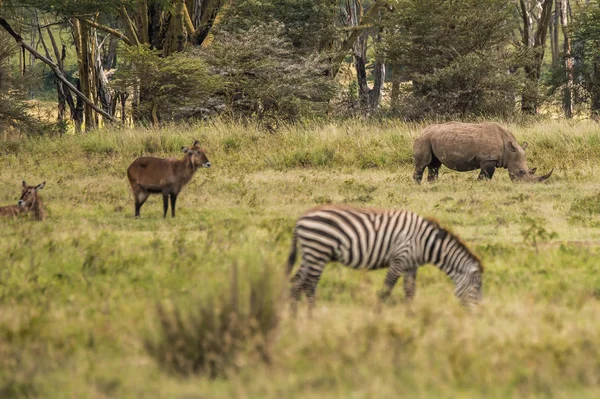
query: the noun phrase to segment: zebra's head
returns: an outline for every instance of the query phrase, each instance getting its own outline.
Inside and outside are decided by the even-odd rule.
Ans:
[[[483,269],[478,260],[474,259],[467,272],[462,277],[458,279],[456,286],[455,293],[460,300],[462,305],[468,308],[472,308],[480,303],[482,299],[482,277]]]

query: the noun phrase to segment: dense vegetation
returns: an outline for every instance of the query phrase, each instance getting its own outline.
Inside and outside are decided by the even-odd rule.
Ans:
[[[442,168],[439,184],[413,185],[410,144],[422,125],[346,123],[309,128],[285,128],[275,135],[253,127],[228,124],[209,124],[153,130],[114,130],[60,138],[30,138],[4,135],[0,141],[0,204],[15,203],[23,177],[31,184],[48,181],[41,193],[49,216],[43,223],[27,219],[3,221],[0,245],[0,392],[2,397],[226,397],[360,397],[408,395],[419,397],[445,396],[488,397],[597,397],[600,390],[598,354],[600,302],[597,262],[600,246],[597,169],[600,165],[600,134],[594,124],[543,123],[511,128],[519,140],[530,141],[529,166],[557,169],[547,185],[513,184],[502,169],[491,182],[476,182],[477,172],[459,174]],[[309,206],[330,202],[411,209],[438,219],[462,237],[484,261],[484,302],[475,314],[466,314],[452,295],[452,285],[443,274],[430,265],[420,270],[415,304],[409,309],[402,304],[402,291],[396,286],[391,303],[378,307],[376,294],[385,272],[360,273],[334,264],[327,267],[319,287],[317,312],[309,322],[303,307],[297,320],[289,319],[284,272],[294,219]],[[141,220],[133,219],[133,204],[124,170],[137,155],[175,156],[196,137],[206,146],[213,168],[200,171],[180,196],[177,219],[162,219],[161,199],[152,196]]]
[[[315,1],[293,0],[260,1],[248,0],[89,0],[78,2],[59,0],[2,0],[0,4],[4,42],[11,36],[26,47],[13,56],[11,75],[24,75],[23,81],[42,86],[28,91],[31,98],[56,99],[59,131],[91,129],[109,120],[118,119],[125,124],[158,125],[175,121],[217,118],[258,121],[265,129],[275,130],[282,124],[352,116],[400,117],[405,120],[442,119],[488,116],[511,118],[520,114],[561,113],[568,117],[598,115],[597,81],[598,1],[540,0],[460,0],[451,2],[436,0],[375,0]],[[18,104],[23,94],[17,90],[5,95]],[[0,51],[0,59],[6,64],[7,50]],[[67,87],[69,82],[79,89],[79,95]]]

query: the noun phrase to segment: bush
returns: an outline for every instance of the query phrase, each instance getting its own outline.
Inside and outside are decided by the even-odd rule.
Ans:
[[[208,297],[190,308],[179,305],[168,309],[162,304],[157,304],[157,314],[160,333],[158,338],[146,340],[146,347],[151,356],[155,358],[159,365],[169,372],[185,376],[196,374],[204,374],[212,378],[226,375],[227,371],[238,366],[241,355],[245,354],[263,361],[269,361],[269,345],[279,321],[278,310],[278,300],[271,276],[275,273],[263,273],[257,277],[249,280],[248,296],[240,299],[236,268],[234,267],[228,295],[222,292]]]

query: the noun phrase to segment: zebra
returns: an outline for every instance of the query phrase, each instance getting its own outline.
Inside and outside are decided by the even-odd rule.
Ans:
[[[292,313],[296,313],[297,304],[304,290],[309,304],[309,315],[314,307],[316,288],[326,263],[337,261],[351,268],[373,270],[388,267],[383,289],[379,293],[380,299],[386,300],[400,276],[404,277],[405,300],[409,302],[414,298],[417,272],[418,267],[431,262],[445,272],[455,284],[455,294],[462,304],[470,308],[481,301],[483,265],[458,237],[442,227],[435,220],[424,218],[413,212],[404,210],[385,210],[335,205],[325,205],[308,210],[296,221],[288,261],[287,275],[291,275],[296,259],[298,246],[303,251],[300,268],[291,279]]]

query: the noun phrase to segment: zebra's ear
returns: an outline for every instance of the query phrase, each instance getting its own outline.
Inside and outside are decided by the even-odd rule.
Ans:
[[[448,231],[442,228],[440,228],[437,232],[437,239],[442,240],[447,237],[448,233]]]

